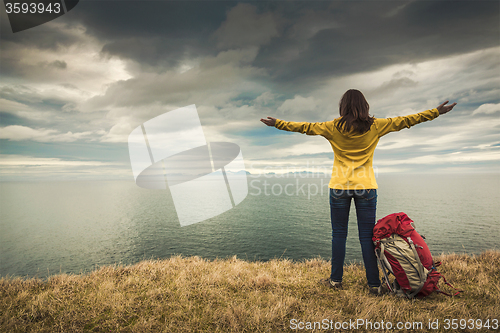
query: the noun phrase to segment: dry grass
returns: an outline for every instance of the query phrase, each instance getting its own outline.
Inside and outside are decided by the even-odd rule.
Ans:
[[[344,276],[344,290],[334,291],[318,284],[318,280],[329,276],[330,262],[321,259],[293,262],[289,260],[273,260],[265,262],[249,262],[235,258],[210,261],[195,257],[175,257],[160,261],[144,261],[132,266],[117,266],[103,267],[87,275],[56,275],[45,281],[34,279],[0,279],[0,331],[5,332],[260,332],[295,331],[290,328],[292,318],[304,322],[320,322],[324,319],[340,322],[365,318],[374,322],[422,322],[425,328],[430,319],[439,319],[440,328],[432,332],[452,332],[444,329],[444,319],[500,319],[500,251],[487,251],[478,256],[450,255],[438,257],[443,263],[439,270],[456,287],[466,291],[460,296],[451,298],[435,293],[424,299],[411,301],[388,295],[380,297],[373,296],[366,290],[364,269],[357,265],[346,266]],[[357,332],[371,331],[362,326]],[[446,291],[446,286],[440,281],[440,286]]]

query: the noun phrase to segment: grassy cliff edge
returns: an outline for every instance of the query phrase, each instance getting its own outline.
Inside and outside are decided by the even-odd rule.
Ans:
[[[344,290],[335,291],[317,283],[330,275],[330,262],[319,258],[298,262],[285,259],[277,259],[264,262],[250,262],[235,258],[206,260],[196,257],[174,257],[164,260],[149,260],[130,266],[106,266],[84,275],[55,275],[44,281],[38,279],[0,278],[0,331],[5,332],[236,332],[327,331],[353,330],[360,331],[380,331],[390,323],[394,331],[405,326],[408,331],[452,332],[451,324],[466,326],[471,332],[494,331],[495,319],[500,327],[500,251],[486,251],[479,255],[452,254],[434,257],[443,263],[439,270],[451,284],[465,292],[453,298],[435,292],[426,298],[410,301],[390,295],[379,297],[369,294],[365,286],[366,280],[362,266],[352,264],[344,268]],[[454,291],[440,280],[439,286],[445,291]],[[487,322],[490,329],[483,327]]]

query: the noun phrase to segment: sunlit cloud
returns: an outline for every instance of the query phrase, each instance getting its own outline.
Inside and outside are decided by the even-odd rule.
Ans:
[[[483,104],[473,111],[472,115],[481,114],[481,113],[486,114],[491,114],[495,113],[500,112],[500,103],[495,104],[491,103],[485,103],[487,104]]]
[[[377,160],[377,165],[398,165],[402,164],[429,165],[438,165],[457,162],[458,163],[463,162],[468,163],[473,162],[500,161],[500,149],[492,151],[486,152],[456,152],[448,154],[432,155],[426,155],[405,159]]]
[[[58,133],[58,130],[39,128],[41,129],[34,129],[29,127],[16,125],[7,126],[0,129],[0,139],[6,139],[10,141],[20,141],[29,140],[39,142],[73,142],[80,139],[87,138],[93,135],[95,133],[87,132],[73,133],[69,131],[65,133]]]
[[[0,157],[0,165],[3,166],[21,167],[24,166],[51,166],[55,167],[76,166],[103,166],[118,165],[122,165],[121,163],[115,162],[88,161],[65,160],[58,158],[44,158],[29,156],[7,154],[2,154]]]

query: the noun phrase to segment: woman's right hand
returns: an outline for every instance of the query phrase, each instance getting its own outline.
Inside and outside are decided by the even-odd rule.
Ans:
[[[457,103],[454,103],[450,105],[444,105],[450,101],[446,101],[437,107],[437,111],[438,110],[440,115],[444,114],[452,110],[453,108]]]

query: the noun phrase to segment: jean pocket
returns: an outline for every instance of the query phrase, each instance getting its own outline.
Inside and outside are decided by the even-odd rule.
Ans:
[[[344,197],[345,191],[346,190],[336,189],[330,189],[330,197],[336,200],[338,200]]]
[[[368,201],[371,200],[375,199],[377,197],[377,193],[376,189],[365,189],[361,195],[362,198]]]

